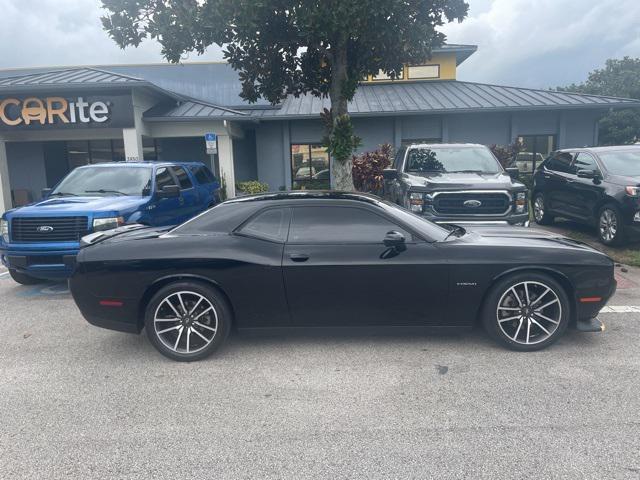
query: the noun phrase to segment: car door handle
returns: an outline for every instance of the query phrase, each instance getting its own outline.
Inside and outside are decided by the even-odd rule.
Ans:
[[[304,262],[308,260],[309,259],[309,255],[308,254],[300,253],[293,253],[289,255],[289,258],[294,262]]]

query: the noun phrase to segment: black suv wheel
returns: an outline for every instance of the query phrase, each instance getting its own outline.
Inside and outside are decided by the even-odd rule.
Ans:
[[[598,215],[598,237],[601,242],[606,245],[621,245],[624,241],[624,225],[621,213],[617,206],[609,203],[601,208]]]
[[[534,198],[533,204],[533,208],[534,218],[536,222],[541,225],[548,225],[552,223],[554,219],[554,217],[548,213],[545,203],[544,197],[542,193],[537,193]]]

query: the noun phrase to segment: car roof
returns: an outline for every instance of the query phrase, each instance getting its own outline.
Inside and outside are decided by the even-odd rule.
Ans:
[[[597,153],[615,151],[636,150],[640,150],[640,144],[634,144],[630,145],[606,146],[588,147],[584,147],[568,148],[557,150],[560,152],[583,151],[587,151]]]
[[[315,200],[344,201],[358,201],[374,205],[379,205],[383,201],[378,197],[367,193],[321,190],[306,190],[304,191],[291,191],[275,192],[236,197],[225,202],[226,203],[269,202],[279,203],[285,201],[311,201]]]
[[[126,168],[133,167],[138,167],[145,166],[143,167],[154,166],[172,166],[176,165],[187,166],[204,166],[204,163],[200,162],[176,161],[147,161],[125,162],[121,162],[111,161],[113,162],[108,162],[86,165],[77,168],[96,167],[101,168],[106,167],[110,167],[117,166]]]
[[[478,147],[487,148],[486,145],[475,143],[418,143],[412,144],[407,146],[408,149],[417,148],[476,148]]]

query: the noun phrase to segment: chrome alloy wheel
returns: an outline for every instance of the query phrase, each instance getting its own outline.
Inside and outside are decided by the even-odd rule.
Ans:
[[[207,298],[200,294],[192,291],[178,291],[170,294],[160,302],[154,314],[153,324],[157,338],[169,349],[180,354],[192,354],[200,351],[208,346],[215,338],[218,327],[218,315],[214,306]]]
[[[534,215],[536,222],[541,222],[544,216],[544,200],[542,196],[538,196],[535,198],[534,205]]]
[[[562,317],[562,307],[558,296],[552,288],[540,282],[532,281],[524,281],[516,284],[507,289],[500,298],[497,306],[496,315],[498,324],[503,333],[510,339],[518,344],[531,345],[543,342],[554,334],[560,324]]]
[[[601,238],[607,242],[611,242],[615,237],[617,233],[618,229],[618,223],[616,214],[612,209],[607,208],[602,211],[600,217],[599,226],[599,230]]]

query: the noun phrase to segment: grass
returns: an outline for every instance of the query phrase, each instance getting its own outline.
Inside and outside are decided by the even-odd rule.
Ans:
[[[619,247],[612,247],[606,246],[599,242],[596,236],[595,229],[568,221],[559,220],[554,223],[551,228],[571,238],[588,244],[594,248],[607,254],[617,263],[628,265],[636,267],[640,267],[640,243],[632,243]]]

